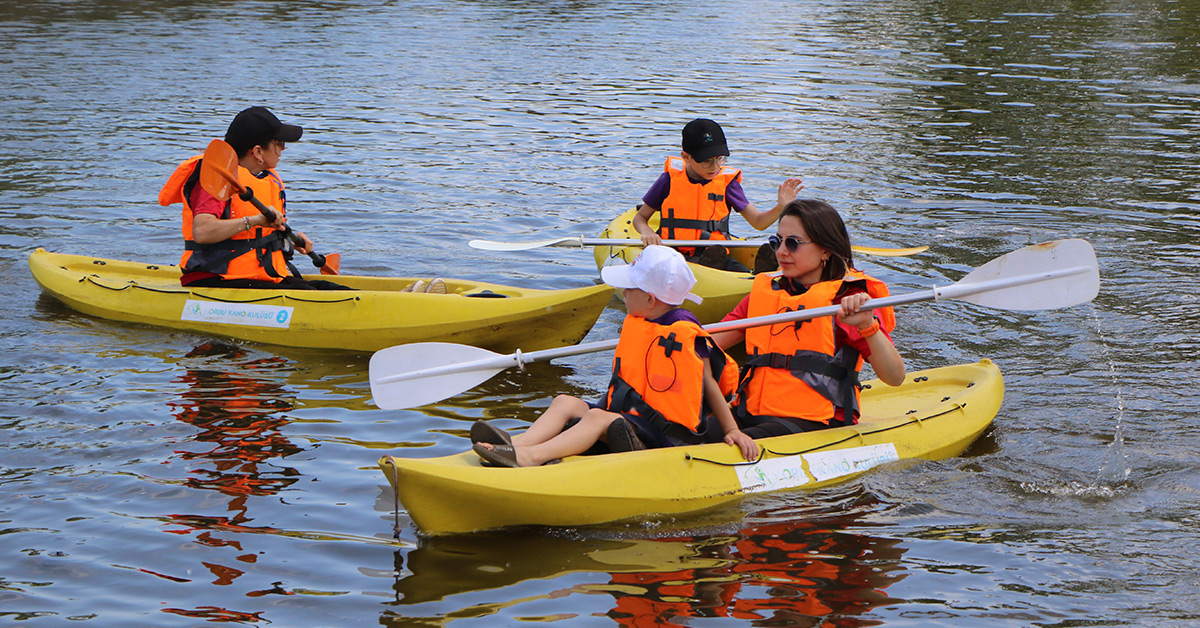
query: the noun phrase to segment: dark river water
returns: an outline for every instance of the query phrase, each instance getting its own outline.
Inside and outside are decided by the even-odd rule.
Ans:
[[[773,1],[722,3],[482,0],[233,2],[0,1],[0,401],[0,624],[40,626],[495,626],[557,621],[570,625],[811,626],[1192,626],[1200,624],[1200,403],[1182,387],[1198,366],[1196,271],[1200,197],[1200,0],[1103,2]],[[80,316],[40,293],[26,262],[34,248],[156,263],[179,260],[179,209],[157,206],[157,192],[176,164],[221,134],[238,109],[264,104],[306,131],[283,155],[291,220],[355,274],[461,277],[529,287],[568,288],[598,281],[590,252],[565,249],[499,254],[469,249],[466,240],[593,235],[646,192],[688,119],[707,116],[723,123],[750,200],[769,208],[784,177],[803,176],[808,194],[839,207],[859,245],[932,247],[920,256],[858,260],[899,294],[955,281],[989,259],[1033,242],[1070,237],[1089,239],[1100,259],[1102,288],[1093,304],[1024,314],[952,302],[903,306],[895,339],[911,370],[991,358],[1004,372],[1008,392],[993,429],[960,459],[888,466],[830,490],[766,494],[702,515],[566,530],[525,530],[423,540],[394,501],[375,460],[384,453],[434,457],[464,450],[470,421],[485,416],[513,429],[531,422],[557,392],[597,397],[607,382],[610,354],[589,354],[500,375],[471,393],[417,410],[383,411],[371,403],[365,354],[290,350]],[[614,300],[587,339],[614,338],[623,312]]]

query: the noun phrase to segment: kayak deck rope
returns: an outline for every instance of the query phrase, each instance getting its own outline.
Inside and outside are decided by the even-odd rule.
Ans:
[[[857,431],[850,435],[836,441],[826,443],[803,450],[792,452],[780,452],[761,446],[759,457],[753,462],[742,461],[738,462],[726,462],[693,456],[689,453],[685,453],[685,459],[714,464],[720,466],[752,466],[762,461],[766,453],[770,453],[775,456],[780,457],[796,456],[820,450],[843,443],[861,437],[885,432],[915,424],[926,420],[944,416],[964,408],[966,403],[956,403],[954,407],[939,413],[924,417],[915,417],[908,421],[895,425],[868,431]]]
[[[99,287],[118,292],[130,288],[134,288],[162,294],[184,294],[217,302],[238,304],[243,303],[255,303],[280,298],[307,303],[338,303],[361,300],[359,296],[349,296],[344,298],[331,300],[317,299],[305,299],[285,294],[274,294],[255,299],[241,300],[225,299],[207,295],[185,289],[168,289],[148,287],[132,282],[117,288],[100,282],[91,276],[84,276],[79,282],[86,281]]]

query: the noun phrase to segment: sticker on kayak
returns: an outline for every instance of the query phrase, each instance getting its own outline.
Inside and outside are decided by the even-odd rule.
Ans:
[[[190,299],[185,302],[180,320],[189,321],[280,328],[289,328],[294,307],[253,304],[235,304],[192,300]]]
[[[763,492],[798,487],[814,481],[819,482],[862,472],[885,463],[900,459],[893,443],[867,446],[764,460],[756,464],[738,468],[739,480],[744,492]],[[808,472],[803,467],[804,461],[808,463]]]

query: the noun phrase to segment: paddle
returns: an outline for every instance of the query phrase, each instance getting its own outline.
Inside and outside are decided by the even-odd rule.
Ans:
[[[236,190],[241,199],[252,203],[271,222],[275,222],[275,213],[254,196],[253,191],[240,185],[237,181],[236,175],[238,160],[236,152],[229,144],[220,139],[213,139],[204,153],[201,165],[200,184],[204,190],[222,202],[228,200]],[[340,264],[340,255],[336,253],[325,256],[310,250],[307,254],[322,274],[337,275]],[[286,237],[296,245],[303,246],[303,241],[285,223],[283,230]]]
[[[527,242],[503,242],[475,239],[468,242],[470,247],[482,250],[499,251],[523,251],[552,246],[571,246],[581,248],[588,246],[640,246],[640,240],[609,238],[591,238],[579,236]],[[716,244],[731,248],[758,247],[767,242],[764,240],[663,240],[663,245],[674,246],[708,246]],[[929,246],[923,246],[904,248],[892,248],[852,246],[853,251],[868,255],[897,257],[916,254],[927,250]]]
[[[1004,310],[1027,311],[1061,308],[1090,301],[1099,293],[1098,265],[1091,245],[1086,240],[1070,239],[1033,245],[1005,254],[976,269],[954,284],[924,291],[869,300],[862,307],[872,309],[932,300],[952,299]],[[376,404],[383,409],[411,408],[436,402],[470,389],[503,370],[531,362],[614,349],[618,341],[611,340],[532,352],[503,355],[472,346],[449,343],[416,343],[394,346],[375,353],[369,362],[370,386]],[[825,307],[714,324],[703,327],[710,333],[834,315],[840,310],[839,304]],[[1039,284],[1037,290],[1022,289],[1031,284]]]

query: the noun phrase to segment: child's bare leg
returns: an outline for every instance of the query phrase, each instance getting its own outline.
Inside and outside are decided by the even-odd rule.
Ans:
[[[519,445],[515,447],[518,463],[522,466],[532,466],[544,464],[548,461],[585,452],[604,436],[610,424],[621,415],[598,409],[587,409],[582,415],[581,421],[547,441],[531,446]]]
[[[568,395],[558,395],[547,409],[525,432],[513,438],[514,444],[518,444],[523,447],[529,447],[543,443],[557,436],[563,432],[566,424],[570,419],[583,416],[589,409],[588,404],[582,400]]]

